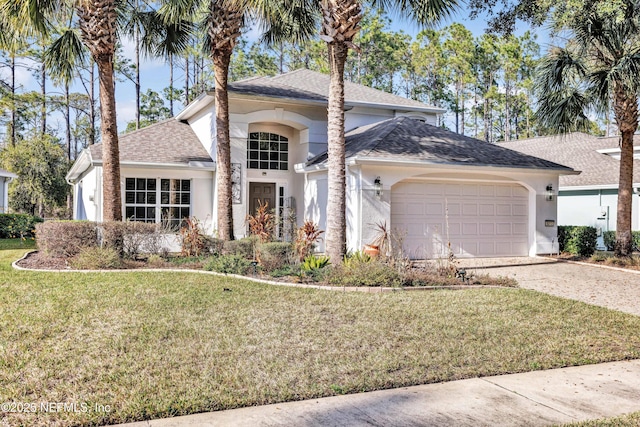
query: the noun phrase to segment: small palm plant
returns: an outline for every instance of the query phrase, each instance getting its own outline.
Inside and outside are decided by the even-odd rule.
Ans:
[[[257,207],[255,215],[247,215],[246,219],[248,223],[251,235],[257,236],[262,243],[270,241],[273,237],[276,222],[273,210],[269,208],[268,202],[257,201],[259,206]]]

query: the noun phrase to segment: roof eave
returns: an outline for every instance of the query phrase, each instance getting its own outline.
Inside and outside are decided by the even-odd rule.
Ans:
[[[437,114],[442,114],[446,113],[446,110],[441,108],[428,106],[423,107],[417,106],[413,106],[398,104],[378,103],[372,102],[356,101],[352,101],[345,98],[345,105],[356,106],[378,108],[390,109],[395,110],[400,110],[408,112],[412,112],[412,111],[428,113]]]
[[[78,157],[70,169],[65,177],[66,182],[70,185],[75,184],[80,176],[90,167],[94,164],[91,155],[89,148],[83,149]]]
[[[503,170],[521,171],[525,170],[529,171],[546,172],[554,172],[560,175],[577,175],[581,173],[572,169],[564,168],[548,168],[538,167],[514,166],[471,164],[465,164],[449,162],[437,162],[426,160],[395,160],[371,157],[360,157],[356,156],[348,159],[348,164],[368,164],[384,166],[403,166],[407,167],[416,166],[427,166],[437,168],[480,168],[484,170]]]
[[[167,169],[183,169],[209,171],[216,171],[216,166],[215,162],[199,161],[190,161],[187,163],[172,163],[150,162],[128,161],[121,161],[120,164],[122,166],[142,168]],[[102,160],[93,162],[97,166],[102,166]]]
[[[179,121],[185,121],[191,118],[214,100],[213,92],[209,91],[205,91],[200,95],[195,100],[190,103],[180,112],[174,118]]]

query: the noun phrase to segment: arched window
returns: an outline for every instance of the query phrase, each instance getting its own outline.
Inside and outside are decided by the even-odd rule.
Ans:
[[[288,138],[280,135],[266,132],[254,132],[249,134],[247,142],[247,169],[277,170],[288,170]]]

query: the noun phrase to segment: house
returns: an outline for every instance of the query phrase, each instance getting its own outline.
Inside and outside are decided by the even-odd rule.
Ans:
[[[447,255],[449,241],[456,256],[523,256],[552,252],[557,233],[555,199],[547,200],[548,187],[557,188],[559,175],[575,173],[571,168],[437,128],[442,109],[352,83],[345,82],[345,105],[348,247],[355,251],[374,238],[374,223],[384,222],[401,237],[406,252],[415,258]],[[329,76],[307,70],[299,70],[273,77],[257,77],[229,84],[230,123],[233,193],[234,233],[238,238],[247,234],[246,215],[255,211],[258,201],[267,201],[281,219],[295,218],[297,225],[310,218],[326,229],[327,177],[326,157],[327,141],[327,100]],[[120,140],[123,216],[137,221],[178,223],[186,216],[197,216],[209,232],[216,232],[215,147],[214,92],[206,92],[174,118],[122,136]],[[75,190],[74,218],[100,221],[102,217],[101,170],[101,146],[95,145],[82,152],[66,177]],[[279,226],[279,234],[287,235],[286,226]]]
[[[599,137],[578,132],[570,134],[519,140],[501,143],[500,146],[563,164],[582,172],[578,175],[565,175],[560,177],[558,191],[558,225],[581,225],[597,227],[600,236],[602,231],[612,231],[616,230],[620,151],[619,144],[619,137]],[[637,160],[634,164],[634,195],[632,201],[632,230],[640,230],[640,167]],[[636,135],[634,142],[634,159],[640,158],[640,135]],[[598,247],[604,249],[603,241],[601,236],[598,240]]]
[[[2,169],[0,169],[0,213],[7,213],[8,211],[9,192],[8,189],[9,183],[15,178],[17,178],[17,175]]]

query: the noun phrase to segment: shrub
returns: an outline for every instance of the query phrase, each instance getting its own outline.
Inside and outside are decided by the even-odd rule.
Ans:
[[[224,248],[224,241],[220,239],[210,236],[206,235],[203,236],[204,244],[204,251],[215,256],[222,255]]]
[[[342,265],[331,268],[326,281],[332,285],[357,287],[362,286],[372,286],[395,287],[403,286],[403,279],[399,272],[395,269],[382,262],[373,260],[375,261],[364,263],[360,263],[354,262],[351,266]]]
[[[615,249],[616,235],[616,231],[607,231],[603,233],[603,239],[605,247],[608,251],[612,251]],[[632,231],[632,251],[640,251],[640,231]]]
[[[321,256],[309,255],[304,260],[301,266],[302,270],[308,272],[315,270],[319,270],[329,265],[330,261],[329,257],[325,256]]]
[[[597,237],[597,232],[595,227],[585,226],[558,226],[558,240],[560,248],[560,251],[570,253],[576,255],[589,257],[595,252]]]
[[[275,228],[275,215],[273,209],[269,209],[268,203],[262,203],[262,201],[258,201],[259,205],[256,211],[255,215],[247,215],[246,219],[249,225],[250,233],[260,239],[261,242],[267,242],[272,239]]]
[[[269,272],[273,270],[279,269],[290,263],[293,256],[293,248],[290,242],[270,242],[268,243],[261,243],[256,246],[256,257],[263,269],[265,271]]]
[[[249,237],[238,240],[230,241],[225,241],[223,245],[223,255],[237,255],[249,260],[254,259],[254,250],[256,243],[257,239],[253,237]]]
[[[123,257],[134,259],[143,253],[159,254],[164,248],[163,246],[164,236],[156,224],[131,221],[119,222],[118,221],[101,223],[98,227],[101,238],[101,247],[110,248],[114,250]]]
[[[204,252],[206,247],[206,236],[198,220],[194,217],[184,218],[182,227],[180,228],[181,254],[185,256],[198,256]]]
[[[300,261],[304,260],[313,250],[317,242],[321,240],[321,235],[325,232],[319,229],[318,225],[314,222],[310,220],[305,220],[304,224],[299,229],[298,227],[295,243],[296,251],[299,257]]]
[[[88,221],[48,221],[36,225],[36,239],[38,248],[46,255],[50,257],[70,258],[76,255],[86,248],[97,247],[98,243],[96,223]]]
[[[244,275],[251,271],[252,266],[251,262],[245,258],[239,255],[224,255],[212,258],[210,262],[205,266],[205,270],[210,271],[214,271],[226,274],[235,274]]]
[[[607,251],[613,251],[615,247],[616,237],[616,232],[614,231],[607,231],[603,232],[603,242],[605,246]]]
[[[4,239],[9,238],[30,238],[34,237],[36,224],[44,221],[40,218],[35,216],[24,214],[0,214],[0,238]]]
[[[300,276],[301,272],[301,265],[286,265],[280,268],[276,269],[269,272],[269,276],[276,278],[290,276]]]
[[[96,246],[83,248],[79,253],[70,260],[70,264],[73,268],[80,269],[96,270],[101,269],[114,269],[122,267],[122,261],[117,251],[113,248],[101,247]]]

